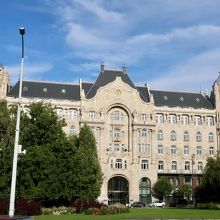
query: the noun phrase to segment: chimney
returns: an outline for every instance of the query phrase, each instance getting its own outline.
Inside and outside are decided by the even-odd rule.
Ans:
[[[101,70],[101,73],[105,72],[104,71],[104,63],[102,62],[100,66]]]
[[[126,68],[125,63],[122,68],[124,74],[126,74]]]

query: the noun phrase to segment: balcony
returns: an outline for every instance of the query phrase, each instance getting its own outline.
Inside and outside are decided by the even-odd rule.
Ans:
[[[202,171],[200,170],[191,170],[179,169],[175,170],[169,169],[166,169],[162,170],[158,170],[157,173],[160,174],[188,174],[192,175],[193,174],[197,174],[201,175],[202,173]]]

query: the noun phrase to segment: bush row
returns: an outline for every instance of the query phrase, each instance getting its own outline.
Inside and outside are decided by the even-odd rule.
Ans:
[[[212,203],[197,203],[196,208],[201,209],[207,209],[216,210],[220,210],[220,204]]]
[[[40,215],[41,213],[41,203],[39,201],[35,201],[26,199],[17,199],[16,202],[15,207],[16,205],[16,215]],[[0,200],[0,214],[2,215],[6,215],[8,214],[9,206],[9,199],[3,199],[5,200]]]
[[[113,204],[113,205],[102,207],[100,209],[96,208],[90,208],[86,210],[85,209],[85,214],[92,215],[111,215],[115,214],[126,213],[130,211],[130,209],[126,207],[125,206],[120,204],[121,205],[117,204]]]

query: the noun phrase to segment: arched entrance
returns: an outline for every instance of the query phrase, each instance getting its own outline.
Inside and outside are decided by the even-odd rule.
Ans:
[[[117,203],[121,203],[124,204],[128,203],[129,199],[129,184],[126,178],[125,178],[121,176],[114,176],[116,177],[112,177],[108,182],[108,194],[109,204]]]
[[[147,204],[149,204],[151,201],[151,182],[149,178],[144,177],[140,180],[139,185],[139,201],[141,201]]]

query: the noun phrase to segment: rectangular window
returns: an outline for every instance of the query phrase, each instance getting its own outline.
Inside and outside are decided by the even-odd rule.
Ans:
[[[187,115],[183,115],[182,117],[181,115],[181,120],[183,125],[188,125],[189,123],[189,117]]]
[[[214,122],[213,117],[207,117],[206,120],[208,126],[213,126],[214,124]]]
[[[172,155],[176,155],[176,146],[175,145],[171,145],[171,153]]]
[[[203,169],[203,163],[202,162],[198,162],[198,171],[201,171],[202,173]]]
[[[95,111],[89,111],[89,118],[93,119],[94,117],[95,119]]]
[[[62,117],[63,115],[63,110],[61,109],[56,109],[56,112],[58,117]]]
[[[163,161],[159,161],[158,165],[158,169],[159,171],[163,171],[164,169],[164,162]]]
[[[146,121],[146,114],[142,113],[141,112],[140,119],[142,121]]]
[[[158,154],[163,154],[163,145],[158,145]]]
[[[187,146],[184,146],[184,155],[189,155],[189,146],[185,145]]]
[[[73,119],[77,118],[77,110],[68,110],[68,119]]]
[[[169,115],[168,118],[169,124],[176,124],[176,115]]]
[[[156,123],[160,124],[164,122],[164,118],[162,114],[156,114]]]
[[[141,169],[143,170],[147,170],[148,168],[148,160],[141,160]]]
[[[176,161],[172,161],[172,171],[176,171],[177,169],[177,162]]]
[[[139,153],[149,153],[149,150],[150,148],[148,144],[140,143],[142,144],[138,144]]]
[[[202,147],[201,146],[197,146],[196,151],[197,151],[197,155],[202,155]]]
[[[115,164],[115,168],[118,169],[122,169],[122,159],[116,159]]]
[[[189,161],[185,161],[185,171],[190,171],[190,162]]]
[[[199,116],[195,116],[194,119],[194,124],[197,125],[201,125],[202,124],[201,117]]]
[[[214,155],[214,147],[209,147],[209,155],[212,156]]]

